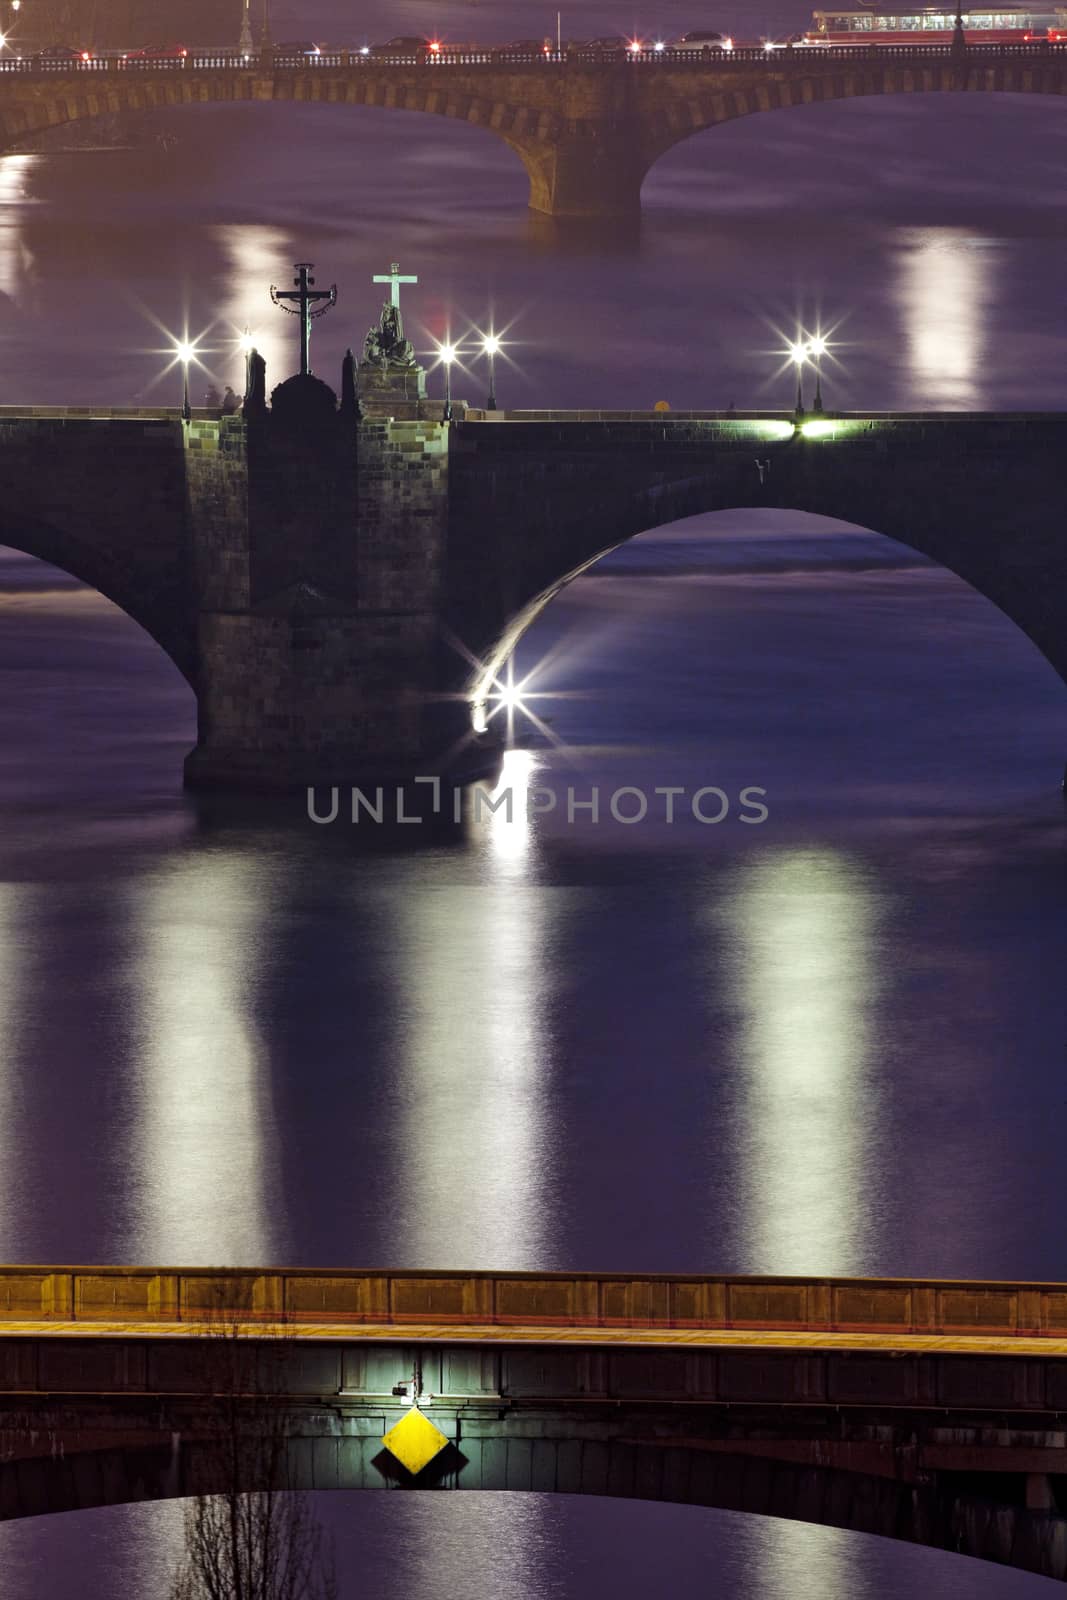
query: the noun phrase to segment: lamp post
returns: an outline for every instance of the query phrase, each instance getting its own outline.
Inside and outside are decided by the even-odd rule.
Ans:
[[[175,346],[177,359],[181,364],[183,372],[183,391],[182,414],[183,421],[187,423],[191,420],[191,411],[189,389],[189,366],[196,356],[196,345],[187,341],[178,341]]]
[[[253,54],[254,44],[251,23],[251,0],[244,0],[242,8],[242,20],[239,44],[239,49],[243,58],[247,59]]]
[[[954,55],[959,55],[966,52],[966,42],[962,9],[962,0],[957,0],[952,47]]]
[[[490,334],[483,338],[483,348],[489,362],[489,391],[487,405],[488,410],[495,411],[497,407],[495,388],[495,357],[500,348],[500,341],[497,336]]]
[[[813,411],[821,413],[823,409],[823,403],[821,391],[821,359],[828,347],[825,339],[820,334],[811,338],[808,343],[808,351],[814,363],[816,376],[816,386]]]
[[[445,368],[445,402],[442,420],[449,423],[452,419],[451,366],[456,359],[458,352],[457,347],[449,342],[439,345],[439,358]]]
[[[804,406],[802,386],[803,368],[809,358],[809,345],[807,341],[793,341],[789,347],[789,357],[796,367],[797,377],[796,412],[799,417],[804,411]]]

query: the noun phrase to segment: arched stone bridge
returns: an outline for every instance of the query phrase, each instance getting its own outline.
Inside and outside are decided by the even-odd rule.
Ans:
[[[818,102],[886,94],[985,92],[1061,95],[1067,90],[1067,45],[969,46],[963,55],[949,46],[888,47],[870,51],[835,48],[765,52],[743,50],[701,58],[668,54],[621,61],[585,57],[512,59],[488,52],[427,62],[366,58],[345,53],[317,58],[314,65],[210,58],[145,63],[91,62],[63,72],[16,62],[0,74],[0,147],[10,145],[44,130],[94,116],[212,102],[280,101],[405,110],[459,119],[495,134],[517,152],[529,175],[531,208],[558,217],[622,216],[637,213],[642,182],[654,162],[674,145],[698,132],[740,117]]]
[[[560,587],[603,553],[644,530],[696,513],[763,505],[821,513],[887,534],[951,569],[1005,611],[1067,682],[1067,548],[1062,535],[1067,482],[1067,414],[866,414],[796,420],[783,415],[601,413],[479,414],[444,425],[438,404],[421,421],[329,414],[308,427],[271,409],[248,420],[199,412],[186,424],[173,412],[0,411],[0,541],[60,566],[116,601],[162,645],[198,693],[200,740],[185,769],[190,783],[259,789],[398,779],[481,758],[471,735],[471,712],[524,628]]]
[[[571,1274],[0,1267],[0,1517],[10,1518],[207,1491],[264,1487],[256,1444],[268,1416],[284,1419],[284,1484],[302,1488],[498,1489],[607,1495],[755,1512],[894,1537],[1067,1580],[1067,1285],[1048,1284]],[[432,1428],[428,1460],[404,1464],[382,1441],[414,1404]]]

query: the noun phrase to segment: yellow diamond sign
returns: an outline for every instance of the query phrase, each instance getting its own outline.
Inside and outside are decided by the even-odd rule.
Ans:
[[[412,1475],[418,1474],[433,1460],[448,1443],[448,1438],[414,1405],[383,1437],[382,1442],[386,1448]]]

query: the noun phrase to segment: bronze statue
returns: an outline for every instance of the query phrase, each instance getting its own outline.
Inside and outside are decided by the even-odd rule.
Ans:
[[[410,341],[404,337],[402,319],[399,307],[387,302],[382,307],[378,325],[370,329],[366,336],[363,353],[363,363],[377,364],[384,370],[391,366],[412,367],[416,365],[415,351]]]

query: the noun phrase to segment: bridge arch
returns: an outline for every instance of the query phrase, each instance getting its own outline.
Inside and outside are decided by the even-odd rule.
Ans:
[[[195,693],[197,672],[195,631],[183,580],[178,577],[146,594],[144,576],[101,540],[90,538],[56,524],[14,512],[0,501],[0,546],[30,556],[55,568],[100,594],[147,634],[178,669]]]
[[[508,595],[495,597],[506,608],[491,631],[467,636],[478,637],[477,667],[467,674],[463,687],[471,701],[476,727],[481,721],[479,710],[520,639],[560,591],[604,557],[638,535],[697,515],[756,509],[811,513],[886,537],[945,568],[998,608],[1067,683],[1067,649],[1049,598],[1049,559],[1054,546],[1054,509],[1061,491],[1052,490],[1044,473],[1035,479],[1031,463],[1021,462],[1018,479],[1001,459],[993,465],[986,494],[956,505],[916,492],[909,471],[924,472],[920,452],[912,464],[903,450],[887,472],[888,456],[868,457],[866,471],[837,478],[811,471],[822,445],[794,439],[787,446],[761,445],[739,462],[737,472],[648,473],[617,463],[618,470],[629,479],[628,487],[598,479],[595,458],[584,462],[584,477],[598,512],[585,518],[567,513],[544,529],[541,539],[519,535],[510,556],[519,574]],[[1029,553],[1019,530],[1028,525],[1034,541]],[[1067,582],[1067,557],[1059,557],[1063,580]],[[500,506],[501,482],[496,478],[496,504]]]
[[[409,111],[461,121],[493,131],[517,148],[528,138],[551,140],[562,132],[564,118],[549,107],[531,107],[492,91],[491,81],[462,73],[433,73],[413,68],[382,73],[367,69],[332,72],[321,70],[280,72],[271,77],[254,77],[249,70],[172,71],[159,74],[113,72],[101,77],[47,78],[31,82],[34,93],[26,92],[21,82],[0,81],[0,141],[5,145],[57,127],[102,116],[134,114],[208,104],[286,103]]]
[[[409,1489],[545,1494],[605,1498],[739,1512],[893,1539],[1063,1580],[1067,1575],[1067,1519],[1053,1494],[1037,1505],[1025,1474],[1014,1487],[999,1480],[983,1493],[988,1473],[955,1473],[942,1482],[916,1484],[883,1472],[867,1472],[810,1464],[758,1443],[731,1451],[704,1440],[634,1440],[632,1418],[598,1431],[596,1440],[583,1441],[580,1430],[542,1426],[537,1439],[496,1437],[490,1449],[474,1436],[443,1452],[442,1463],[413,1479],[387,1457],[376,1439],[345,1438],[339,1417],[293,1417],[293,1431],[282,1451],[279,1480],[285,1488],[304,1492]],[[38,1450],[23,1459],[9,1455],[0,1465],[0,1517],[7,1520],[228,1492],[233,1482],[216,1449],[189,1430],[138,1448],[131,1442],[120,1448]],[[241,1484],[247,1491],[270,1487],[250,1479]]]
[[[753,73],[740,75],[735,88],[716,83],[687,97],[683,105],[658,104],[648,118],[647,153],[650,165],[669,149],[698,132],[749,116],[847,100],[905,94],[998,94],[1062,96],[1067,92],[1067,75],[1060,63],[1051,60],[1031,61],[1017,55],[989,62],[962,65],[947,57],[920,58],[912,63],[896,60],[880,60],[878,52],[854,52],[852,59],[823,65],[812,62],[788,73],[765,74],[766,82]]]

